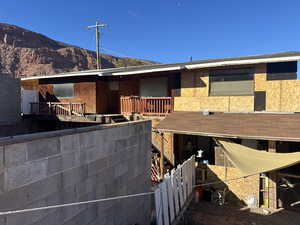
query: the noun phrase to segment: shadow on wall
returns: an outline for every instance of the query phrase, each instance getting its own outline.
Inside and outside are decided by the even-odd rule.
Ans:
[[[254,208],[257,208],[259,204],[258,202],[259,190],[259,176],[257,175],[246,178],[237,179],[237,180],[226,183],[222,182],[226,179],[232,179],[237,178],[241,176],[236,168],[226,168],[222,166],[211,165],[207,165],[201,164],[201,169],[197,168],[196,171],[196,179],[197,183],[205,183],[217,182],[218,183],[205,187],[204,196],[205,194],[209,195],[211,193],[216,196],[220,193],[224,198],[226,203],[230,205],[235,206],[243,207],[248,205]],[[206,170],[205,175],[201,172]],[[205,178],[203,180],[203,174]]]
[[[217,174],[215,170],[210,169],[210,166],[204,165],[202,165],[202,169],[206,170],[206,175],[205,173],[206,178],[203,183],[207,183],[216,182],[218,183],[208,186],[204,186],[204,197],[203,195],[204,200],[208,201],[211,199],[215,199],[211,201],[217,201],[217,199],[216,199],[218,195],[217,193],[221,194],[224,198],[226,203],[232,205],[241,207],[246,206],[246,203],[242,200],[234,193],[229,185],[223,182],[222,176],[221,174]],[[201,181],[201,170],[196,169],[196,180],[198,184],[199,178]],[[225,173],[225,167],[217,166],[213,166],[216,167],[220,167],[217,169],[223,169]]]

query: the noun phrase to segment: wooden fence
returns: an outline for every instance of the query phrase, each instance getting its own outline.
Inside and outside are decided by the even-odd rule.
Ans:
[[[49,102],[39,102],[37,103],[31,103],[31,114],[40,115],[69,116],[75,115],[76,116],[84,116],[85,112],[85,104],[83,103],[77,103]]]
[[[121,112],[123,114],[129,114],[136,113],[144,115],[153,116],[163,116],[173,111],[173,101],[172,97],[150,97],[128,96],[121,96],[120,100]]]
[[[156,221],[156,225],[171,225],[179,214],[183,208],[189,197],[192,193],[195,182],[195,156],[192,156],[190,159],[186,160],[183,164],[172,170],[170,175],[166,174],[162,184],[161,182],[155,192]]]

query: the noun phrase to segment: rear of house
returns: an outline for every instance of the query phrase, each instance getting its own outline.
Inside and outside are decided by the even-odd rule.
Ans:
[[[201,177],[200,182],[208,182],[213,180],[234,177],[239,173],[237,168],[233,168],[221,147],[215,143],[215,137],[224,137],[228,138],[236,143],[256,149],[272,152],[296,152],[299,147],[300,133],[296,130],[283,137],[276,134],[287,124],[297,123],[299,118],[296,112],[300,112],[300,83],[297,79],[297,62],[300,58],[300,52],[286,52],[280,53],[232,58],[205,60],[185,63],[167,64],[79,72],[57,75],[26,78],[22,80],[23,89],[34,89],[40,92],[40,101],[73,102],[79,102],[86,105],[86,113],[99,114],[106,114],[119,113],[128,115],[133,114],[140,114],[144,116],[152,116],[152,127],[157,129],[152,134],[152,144],[162,156],[164,168],[160,168],[165,172],[167,168],[174,167],[199,150],[204,152],[200,165]],[[284,179],[296,183],[299,176],[297,167],[292,167],[286,171],[259,174],[237,182],[233,182],[228,188],[238,202],[246,204],[249,199],[254,199],[256,206],[271,208],[289,204],[286,196],[281,196],[280,185]],[[212,124],[208,123],[208,119],[202,116],[202,111],[212,115]],[[246,122],[255,124],[251,127],[251,134],[245,134],[243,130],[249,130]],[[287,116],[290,118],[284,123],[276,123]],[[294,130],[293,126],[286,126],[285,130]],[[252,118],[244,120],[246,113]],[[223,124],[224,119],[229,117],[228,123]],[[259,131],[269,131],[268,135],[263,134]],[[260,117],[260,113],[269,115]],[[228,131],[236,131],[228,135]]]

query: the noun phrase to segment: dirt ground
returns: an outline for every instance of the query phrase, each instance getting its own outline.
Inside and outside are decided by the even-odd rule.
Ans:
[[[267,211],[260,209],[243,209],[227,205],[221,206],[208,202],[201,201],[197,203],[192,202],[185,213],[183,219],[180,223],[180,225],[300,225],[300,213],[294,211],[284,210],[284,209],[273,212],[268,213]]]

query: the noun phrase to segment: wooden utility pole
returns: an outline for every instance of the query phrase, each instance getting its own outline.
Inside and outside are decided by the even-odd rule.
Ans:
[[[96,52],[97,60],[96,65],[97,63],[97,69],[101,69],[101,63],[100,46],[100,29],[98,28],[102,27],[106,27],[109,25],[105,24],[102,24],[97,20],[95,25],[93,25],[87,26],[88,29],[95,28],[96,28]]]

